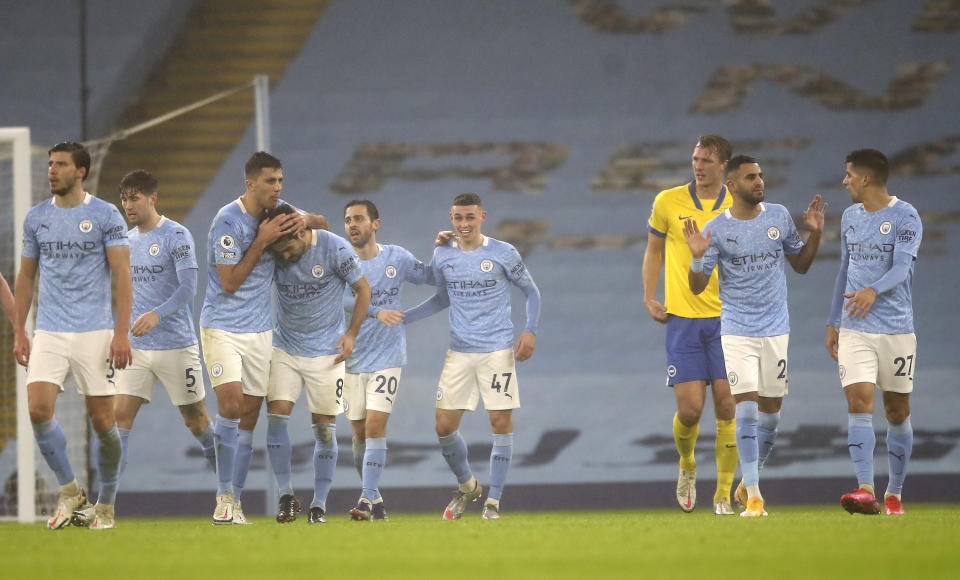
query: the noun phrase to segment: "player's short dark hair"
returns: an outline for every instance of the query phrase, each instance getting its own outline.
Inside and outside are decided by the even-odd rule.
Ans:
[[[119,190],[121,194],[127,191],[131,191],[147,195],[154,193],[158,191],[158,182],[155,176],[146,170],[138,169],[126,174],[121,180],[119,186]]]
[[[850,152],[846,157],[846,162],[856,167],[867,170],[871,175],[873,179],[881,185],[886,184],[889,176],[889,162],[886,156],[878,150],[874,149],[861,149]]]
[[[286,203],[282,203],[273,208],[266,208],[260,222],[270,219],[274,217],[289,214],[298,214],[299,212],[296,208]],[[287,233],[282,236],[271,245],[294,238],[295,237],[293,233]]]
[[[48,150],[48,156],[55,152],[67,152],[71,154],[72,161],[77,168],[85,168],[85,173],[83,179],[84,180],[89,176],[91,161],[90,154],[82,144],[77,142],[62,142],[55,145]]]
[[[246,163],[244,169],[245,178],[249,180],[255,180],[261,173],[262,169],[266,168],[275,169],[282,169],[282,164],[280,160],[267,152],[259,151],[252,155]]]
[[[725,176],[730,177],[732,173],[738,171],[740,167],[745,164],[754,164],[758,163],[756,158],[746,155],[738,155],[729,159],[725,168]]]
[[[455,206],[470,206],[475,205],[482,208],[482,202],[479,196],[474,193],[461,193],[454,198],[452,205]]]
[[[707,149],[714,149],[721,163],[727,162],[731,157],[733,150],[731,143],[723,137],[718,135],[707,134],[699,136],[696,147]]]
[[[365,199],[363,200],[350,200],[344,207],[344,214],[351,207],[361,205],[365,207],[371,221],[379,219],[379,213],[377,208],[373,202]]]

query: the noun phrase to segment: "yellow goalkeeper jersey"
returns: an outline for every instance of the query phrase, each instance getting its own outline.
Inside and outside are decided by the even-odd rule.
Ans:
[[[724,186],[716,200],[708,199],[701,201],[696,194],[694,182],[662,191],[655,197],[647,229],[653,234],[665,239],[664,253],[665,307],[669,314],[689,318],[720,317],[721,307],[718,291],[717,268],[712,274],[706,289],[700,295],[694,295],[689,289],[688,272],[692,256],[683,235],[683,224],[686,219],[693,218],[701,229],[705,223],[732,205],[732,198]]]

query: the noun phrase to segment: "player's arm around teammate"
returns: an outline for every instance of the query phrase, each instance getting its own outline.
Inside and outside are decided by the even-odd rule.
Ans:
[[[267,247],[285,235],[295,233],[302,228],[302,217],[292,214],[285,214],[268,218],[260,223],[255,239],[237,264],[217,264],[218,273],[224,290],[233,294],[247,278]]]

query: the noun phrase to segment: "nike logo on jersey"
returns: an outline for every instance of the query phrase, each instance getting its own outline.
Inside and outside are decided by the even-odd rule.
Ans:
[[[452,270],[454,269],[454,265],[452,264],[447,263],[443,265],[443,268],[447,269]]]
[[[678,219],[682,221],[688,220],[689,219],[693,217],[692,215],[690,216],[684,216],[680,215],[682,216],[678,216]]]
[[[733,243],[738,245],[738,240],[735,238],[729,238],[729,237],[725,239],[728,242]]]
[[[41,222],[40,227],[40,229],[47,230],[49,231],[49,226],[46,224],[42,224]]]
[[[753,436],[745,435],[740,437],[742,439],[752,439],[756,440],[757,438],[757,436]]]
[[[848,444],[848,448],[852,447],[856,447],[860,449],[862,449],[863,443],[858,443],[854,444]]]

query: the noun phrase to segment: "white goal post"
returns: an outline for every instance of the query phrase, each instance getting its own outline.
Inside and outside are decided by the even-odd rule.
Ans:
[[[35,462],[33,430],[30,423],[27,400],[26,379],[25,369],[19,365],[14,365],[16,370],[15,388],[16,392],[17,502],[17,520],[22,523],[32,523],[35,519],[35,483],[32,477],[22,477],[23,474],[34,474],[36,470]],[[14,228],[12,238],[13,280],[8,281],[12,288],[19,269],[19,259],[22,249],[22,236],[16,234],[18,225],[23,223],[32,201],[31,158],[30,129],[25,127],[0,128],[0,142],[9,142],[11,147],[12,203]],[[3,353],[2,356],[12,357],[12,353]],[[27,326],[31,325],[29,316]]]

